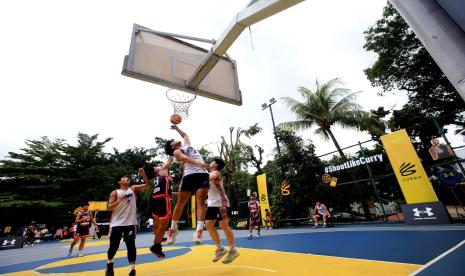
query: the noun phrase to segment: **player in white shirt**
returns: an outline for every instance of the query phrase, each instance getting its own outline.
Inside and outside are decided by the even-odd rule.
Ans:
[[[143,168],[139,168],[138,174],[143,178],[144,184],[130,186],[130,181],[128,177],[124,176],[119,176],[115,178],[115,183],[118,187],[118,189],[111,192],[108,204],[108,210],[112,211],[110,226],[111,231],[110,238],[110,246],[107,254],[108,258],[107,263],[106,276],[110,276],[114,275],[113,264],[113,259],[118,249],[122,236],[124,239],[128,254],[127,254],[130,267],[130,276],[135,276],[136,274],[135,268],[136,254],[137,256],[135,242],[137,225],[136,202],[136,193],[140,191],[151,187],[149,180]]]
[[[210,166],[204,162],[202,157],[199,152],[192,147],[189,137],[185,132],[179,129],[177,125],[174,125],[170,127],[177,131],[183,139],[184,143],[183,145],[181,141],[173,140],[166,141],[165,152],[170,156],[174,156],[177,161],[183,163],[183,175],[178,194],[177,202],[172,215],[171,227],[168,231],[168,238],[167,243],[171,244],[175,243],[176,237],[179,233],[178,226],[178,222],[186,204],[192,194],[196,195],[197,224],[197,228],[193,235],[193,241],[199,244],[202,242],[202,238],[206,208],[205,204],[209,186],[209,174],[207,170]]]
[[[212,261],[215,262],[219,261],[224,255],[228,255],[221,261],[226,264],[231,262],[240,255],[235,246],[235,242],[233,233],[229,225],[229,213],[228,209],[229,205],[229,201],[225,192],[223,185],[223,178],[220,171],[225,165],[224,161],[219,158],[215,158],[213,162],[209,165],[211,171],[209,180],[210,182],[210,187],[208,193],[206,217],[206,227],[217,248],[215,252],[215,256]],[[221,243],[221,240],[215,226],[216,221],[218,221],[220,226],[225,234],[229,249],[230,250],[226,250]]]

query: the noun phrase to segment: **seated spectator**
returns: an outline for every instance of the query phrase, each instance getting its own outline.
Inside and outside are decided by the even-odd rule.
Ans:
[[[319,202],[316,202],[314,209],[313,213],[314,211],[313,219],[315,224],[313,228],[317,228],[318,226],[318,221],[321,216],[323,219],[323,227],[326,228],[327,226],[327,221],[330,216],[330,214],[326,206],[323,204]]]
[[[55,233],[53,238],[54,240],[59,239],[60,239],[60,240],[64,238],[63,234],[63,230],[62,228],[58,228]]]
[[[32,226],[29,226],[27,229],[26,233],[25,242],[26,245],[31,245],[33,244],[35,240],[35,236],[34,229]]]
[[[273,220],[271,213],[268,209],[265,209],[265,220],[264,218],[266,229],[273,229],[274,218]]]

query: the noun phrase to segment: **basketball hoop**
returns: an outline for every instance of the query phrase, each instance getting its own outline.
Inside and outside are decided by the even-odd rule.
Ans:
[[[166,90],[166,95],[169,100],[173,106],[174,110],[174,114],[178,114],[179,115],[184,119],[188,118],[188,113],[190,106],[195,99],[196,95],[189,93],[184,92],[177,90],[171,89]]]

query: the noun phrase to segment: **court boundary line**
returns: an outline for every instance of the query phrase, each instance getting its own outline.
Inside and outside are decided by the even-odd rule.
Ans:
[[[411,276],[412,276],[416,275],[440,260],[460,247],[465,244],[465,240],[463,240],[451,248],[439,255],[421,267],[417,270],[408,275]]]

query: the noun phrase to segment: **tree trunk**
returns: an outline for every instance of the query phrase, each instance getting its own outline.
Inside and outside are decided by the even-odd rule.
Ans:
[[[345,159],[346,158],[344,154],[335,137],[334,136],[334,135],[330,129],[329,127],[326,131],[327,131],[330,136],[331,139],[337,149],[337,150],[341,156],[342,157]]]

